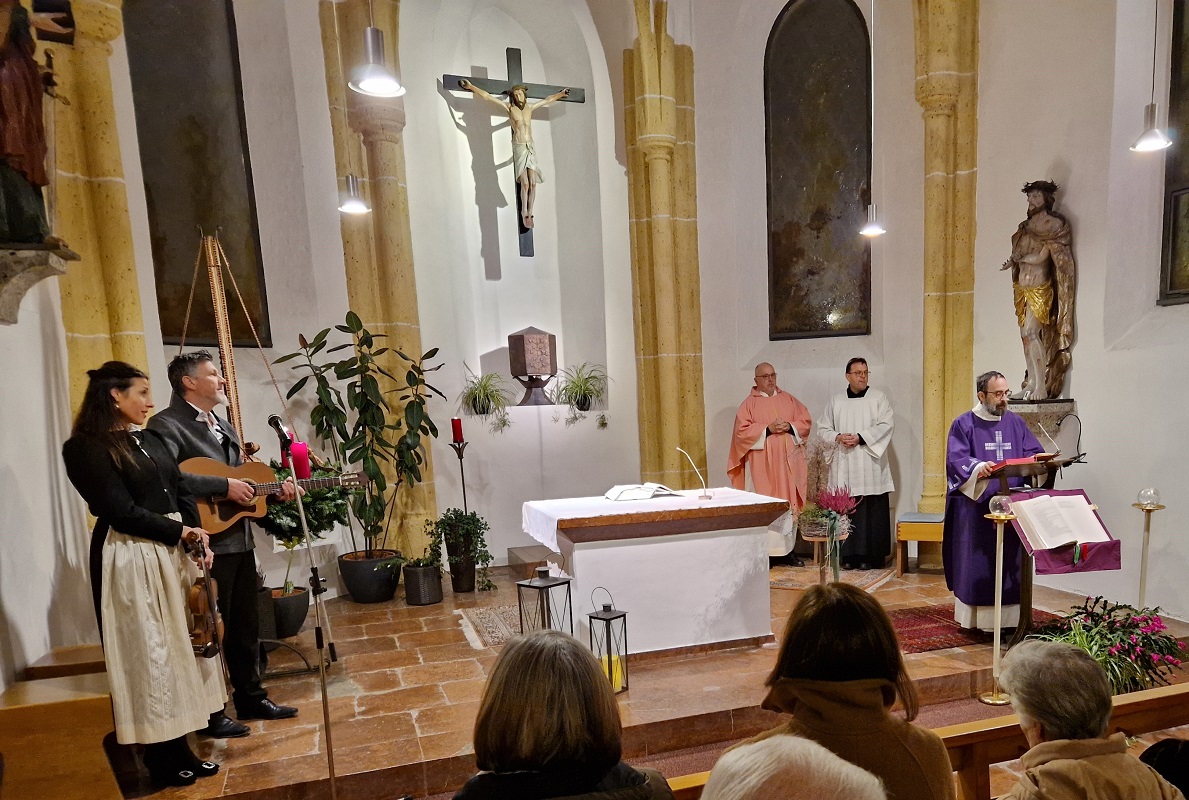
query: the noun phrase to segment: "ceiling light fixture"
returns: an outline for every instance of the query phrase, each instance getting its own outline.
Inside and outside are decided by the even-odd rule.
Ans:
[[[1159,0],[1155,0],[1154,30],[1153,35],[1150,103],[1145,107],[1144,126],[1144,131],[1128,149],[1135,152],[1153,152],[1166,149],[1173,143],[1163,130],[1158,127],[1158,105],[1155,100],[1155,84],[1158,28]]]
[[[370,24],[364,32],[365,63],[355,70],[353,78],[347,85],[356,92],[369,96],[389,98],[401,96],[406,91],[392,72],[387,69],[384,53],[384,42],[383,31],[375,27],[374,10],[374,0],[369,1]]]
[[[874,4],[875,0],[871,0],[870,7],[870,114],[871,127],[870,132],[871,151],[872,162],[874,159],[875,129],[875,71],[874,67],[875,49],[875,17]],[[860,230],[859,234],[870,239],[883,235],[887,231],[878,220],[876,203],[870,202],[867,208],[867,222]],[[869,175],[874,171],[869,168]]]

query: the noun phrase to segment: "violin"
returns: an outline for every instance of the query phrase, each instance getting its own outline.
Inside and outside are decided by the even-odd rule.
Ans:
[[[217,602],[217,583],[211,576],[205,560],[205,547],[198,541],[197,553],[203,573],[201,577],[196,578],[188,593],[188,607],[190,615],[189,634],[194,654],[204,658],[212,658],[220,653],[220,645],[224,631],[223,621],[219,612]]]

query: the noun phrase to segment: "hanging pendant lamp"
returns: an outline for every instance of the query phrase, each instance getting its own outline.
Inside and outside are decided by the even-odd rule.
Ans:
[[[374,0],[369,0],[369,25],[364,32],[365,63],[355,70],[352,79],[348,84],[349,88],[357,92],[368,96],[389,98],[401,96],[405,93],[405,89],[386,65],[384,53],[384,41],[383,32],[375,26],[374,7]]]
[[[347,214],[357,215],[369,213],[371,209],[363,198],[360,190],[358,178],[353,174],[349,174],[345,177],[346,191],[343,193],[341,203],[338,210]]]
[[[875,128],[875,71],[874,67],[875,49],[875,17],[874,4],[875,0],[871,0],[870,11],[870,26],[871,30],[870,45],[870,95],[871,99],[870,116],[871,123],[870,138],[872,145],[872,161],[874,156]],[[859,232],[863,237],[874,238],[883,235],[887,230],[878,222],[877,205],[873,202],[867,206],[867,219],[866,223]]]
[[[1163,130],[1158,127],[1158,105],[1155,99],[1155,84],[1158,26],[1159,0],[1155,1],[1154,29],[1152,52],[1151,91],[1149,104],[1145,107],[1144,124],[1144,131],[1129,148],[1132,152],[1153,152],[1165,149],[1172,145],[1172,141]]]

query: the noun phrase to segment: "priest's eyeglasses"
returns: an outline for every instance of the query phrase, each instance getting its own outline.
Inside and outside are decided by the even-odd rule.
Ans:
[[[1010,390],[1004,390],[1002,391],[996,391],[992,392],[990,391],[983,393],[990,397],[993,397],[997,399],[1004,399],[1010,396]]]

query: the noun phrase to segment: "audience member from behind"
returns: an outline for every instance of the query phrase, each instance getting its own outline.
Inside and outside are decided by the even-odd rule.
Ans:
[[[1183,793],[1189,792],[1189,741],[1175,738],[1166,738],[1156,742],[1140,755],[1140,760],[1152,767],[1166,780],[1175,786]]]
[[[840,758],[815,742],[795,736],[773,736],[763,740],[742,745],[727,752],[716,763],[701,796],[702,800],[883,800],[887,797],[878,778],[866,771]]]
[[[835,583],[808,588],[792,611],[786,627],[776,665],[766,684],[770,689],[762,707],[792,715],[789,721],[751,741],[782,735],[800,736],[817,742],[845,760],[875,775],[882,781],[889,800],[953,800],[955,796],[952,768],[943,743],[935,733],[910,723],[919,709],[916,692],[907,673],[890,617],[870,594],[847,584]],[[892,714],[890,710],[898,697],[904,706],[906,720]]]
[[[1000,683],[1009,694],[1030,748],[1021,759],[1025,771],[1016,786],[1004,797],[1019,800],[1072,800],[1107,798],[1122,800],[1183,800],[1184,795],[1149,766],[1128,753],[1125,734],[1121,732],[1105,738],[1112,710],[1111,690],[1105,671],[1085,651],[1062,643],[1028,640],[1014,647],[1005,658]]]
[[[570,798],[576,800],[670,800],[674,797],[664,778],[654,770],[634,769],[621,761],[621,724],[613,689],[592,654],[576,638],[548,629],[510,639],[497,660],[484,691],[475,725],[474,748],[479,772],[453,798],[461,800]]]

